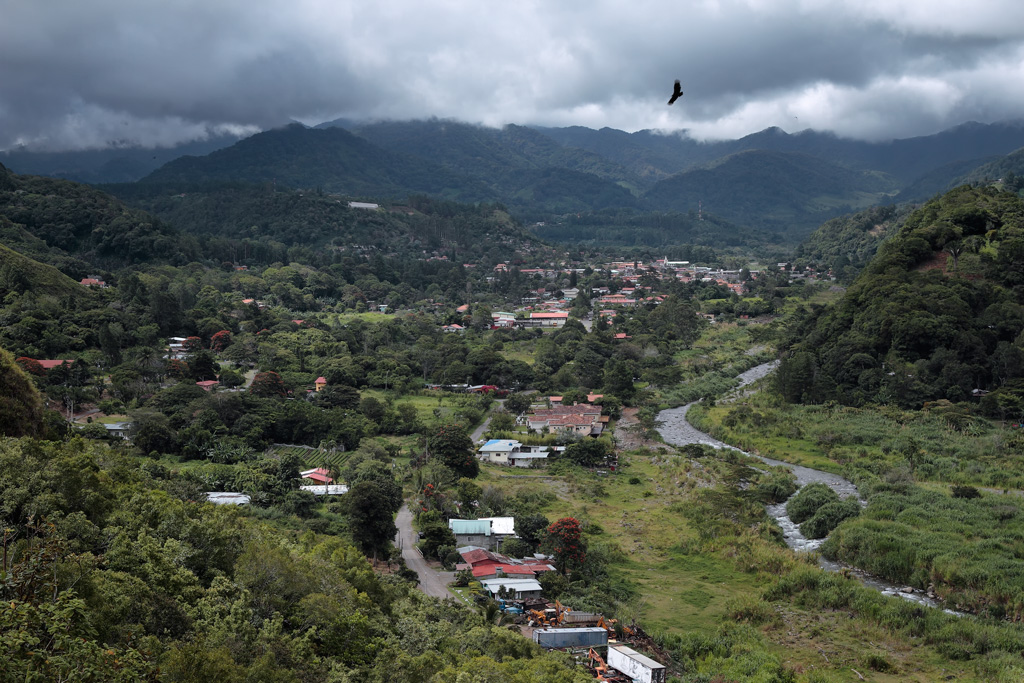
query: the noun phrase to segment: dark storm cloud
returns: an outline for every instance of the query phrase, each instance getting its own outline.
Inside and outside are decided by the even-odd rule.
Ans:
[[[19,144],[52,148],[100,146],[110,143],[170,144],[221,130],[254,130],[297,118],[311,123],[334,117],[377,118],[451,117],[485,124],[524,123],[688,130],[697,137],[737,137],[775,124],[790,130],[810,127],[871,139],[931,133],[967,119],[992,120],[1021,117],[1024,110],[1024,5],[1014,0],[983,1],[781,0],[630,1],[483,3],[473,0],[414,1],[242,0],[91,0],[0,0],[5,4],[0,37],[0,149]],[[687,93],[672,109],[664,105],[676,77]]]

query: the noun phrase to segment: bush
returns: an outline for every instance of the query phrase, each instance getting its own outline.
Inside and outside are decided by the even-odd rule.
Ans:
[[[814,482],[803,487],[789,502],[786,507],[787,514],[794,523],[800,524],[809,519],[825,504],[839,501],[838,495],[824,483]]]
[[[805,537],[813,539],[824,538],[844,520],[860,514],[860,504],[854,499],[843,500],[827,503],[819,508],[811,518],[800,525],[801,532]]]
[[[776,504],[784,501],[792,495],[797,489],[795,476],[787,469],[780,471],[776,468],[769,476],[758,483],[755,489],[758,499],[767,505]]]
[[[954,485],[951,490],[953,498],[962,499],[973,499],[982,497],[980,491],[975,487],[968,485]]]

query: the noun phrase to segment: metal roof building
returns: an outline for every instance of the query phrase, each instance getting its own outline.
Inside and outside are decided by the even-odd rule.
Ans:
[[[502,589],[509,589],[513,591],[515,599],[520,599],[534,597],[540,597],[542,592],[541,584],[535,579],[513,578],[495,578],[482,580],[481,584],[485,591],[493,595],[497,595],[498,591]]]

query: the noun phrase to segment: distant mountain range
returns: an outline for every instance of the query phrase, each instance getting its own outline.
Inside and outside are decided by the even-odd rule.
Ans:
[[[771,232],[788,241],[797,240],[831,217],[879,204],[922,201],[968,179],[978,179],[1017,165],[1003,158],[1024,146],[1024,123],[965,124],[936,135],[879,143],[861,142],[809,131],[789,135],[776,127],[733,141],[699,142],[683,135],[582,128],[535,128],[513,125],[499,129],[435,119],[420,121],[356,124],[346,121],[329,122],[312,129],[296,123],[239,140],[208,141],[202,149],[178,148],[179,156],[156,168],[139,157],[138,150],[50,155],[0,154],[0,160],[14,171],[75,178],[89,182],[138,180],[171,188],[219,181],[278,184],[283,187],[325,190],[355,198],[401,199],[415,193],[466,202],[499,201],[525,220],[545,221],[556,216],[605,210],[697,214],[698,210],[742,227]],[[148,160],[153,163],[176,153],[165,149]]]

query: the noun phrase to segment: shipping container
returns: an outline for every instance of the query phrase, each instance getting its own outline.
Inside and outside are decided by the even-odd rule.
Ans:
[[[598,613],[579,611],[565,611],[562,615],[562,623],[579,624],[595,624],[600,620],[602,615]]]
[[[613,668],[630,677],[637,683],[666,683],[666,670],[663,665],[645,656],[626,646],[620,645],[614,645],[609,647],[606,661],[609,667]]]
[[[548,649],[583,648],[605,646],[608,642],[608,633],[604,628],[597,627],[593,628],[574,628],[540,629],[535,630],[533,634],[534,642]]]

